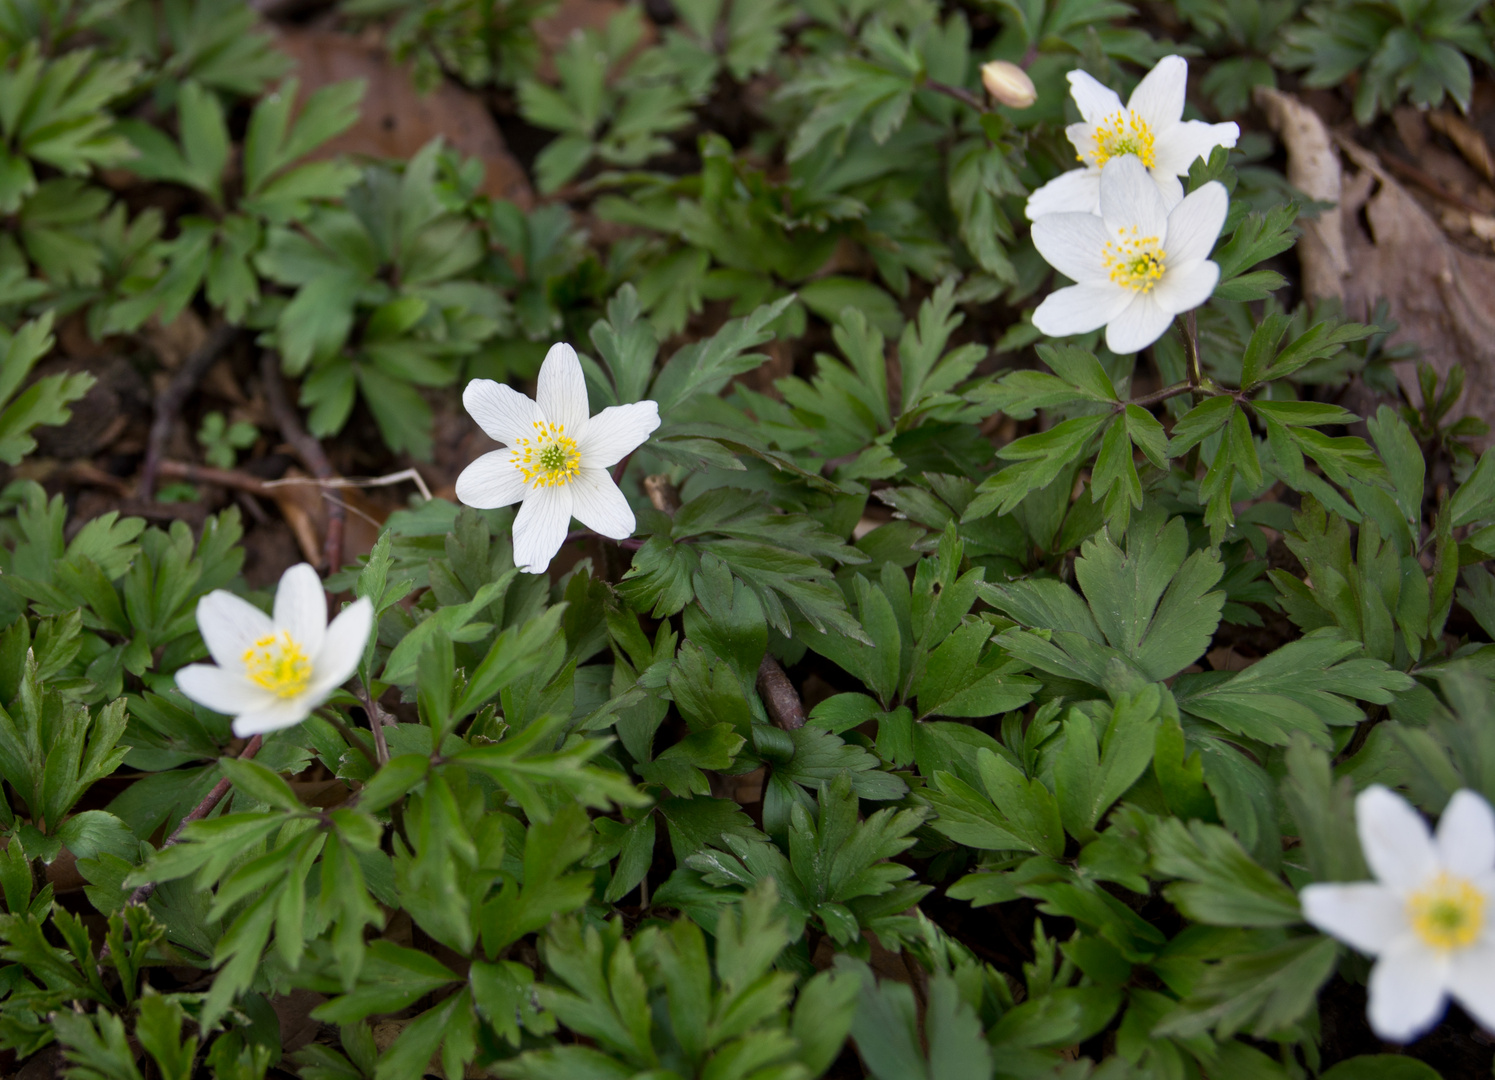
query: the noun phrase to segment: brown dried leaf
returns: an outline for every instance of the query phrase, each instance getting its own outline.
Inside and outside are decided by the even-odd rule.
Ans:
[[[1273,128],[1279,132],[1288,150],[1287,177],[1290,183],[1315,200],[1333,203],[1335,208],[1324,211],[1317,220],[1303,222],[1303,233],[1297,248],[1302,267],[1305,292],[1316,298],[1344,298],[1344,282],[1351,269],[1344,246],[1341,201],[1342,173],[1329,131],[1317,114],[1292,96],[1263,85],[1255,89],[1255,98]]]
[[[1390,341],[1416,343],[1425,359],[1444,376],[1455,363],[1464,365],[1468,377],[1461,413],[1495,418],[1495,259],[1469,254],[1451,243],[1437,221],[1395,180],[1373,153],[1343,138],[1336,141],[1358,172],[1342,173],[1330,133],[1317,114],[1289,95],[1258,87],[1257,98],[1288,149],[1288,179],[1317,199],[1335,198],[1339,208],[1306,225],[1299,248],[1304,290],[1311,297],[1341,299],[1350,317],[1368,319],[1377,301],[1385,299],[1399,328]],[[1414,364],[1403,364],[1397,375],[1413,400],[1418,400]]]
[[[1483,136],[1459,115],[1439,110],[1426,114],[1427,124],[1450,140],[1474,169],[1488,181],[1495,182],[1495,158]]]
[[[276,44],[297,62],[303,96],[331,83],[358,78],[367,82],[359,121],[347,131],[320,147],[313,157],[324,158],[347,154],[406,161],[438,134],[464,155],[479,158],[485,166],[484,194],[513,201],[526,209],[534,203],[533,191],[521,166],[511,155],[495,122],[481,98],[447,81],[428,94],[419,94],[408,71],[392,63],[381,48],[339,33],[295,27],[279,27]]]

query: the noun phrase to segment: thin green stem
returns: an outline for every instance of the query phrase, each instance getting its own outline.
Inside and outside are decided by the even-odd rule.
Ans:
[[[1203,378],[1199,358],[1196,315],[1191,309],[1184,318],[1182,328],[1187,368],[1187,375],[1190,386],[1197,389],[1203,387]]]
[[[362,741],[358,739],[351,728],[330,709],[318,710],[317,714],[334,726],[343,737],[350,747],[358,750],[366,759],[372,768],[377,772],[381,765],[376,757]]]

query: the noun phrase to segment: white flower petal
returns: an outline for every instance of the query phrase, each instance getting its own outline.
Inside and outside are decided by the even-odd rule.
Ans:
[[[542,420],[540,409],[533,400],[506,385],[487,379],[475,379],[469,382],[463,393],[463,406],[491,439],[511,446],[519,439],[534,436],[534,424]]]
[[[1207,160],[1215,147],[1233,148],[1239,139],[1239,126],[1232,122],[1212,124],[1201,121],[1187,121],[1175,124],[1154,141],[1154,171],[1175,176],[1186,176],[1195,160],[1202,157]]]
[[[1085,283],[1057,290],[1046,297],[1033,314],[1034,325],[1045,335],[1059,337],[1088,332],[1102,327],[1120,314],[1131,302],[1133,292],[1106,281]]]
[[[1098,166],[1094,165],[1098,128],[1094,124],[1083,122],[1066,125],[1065,133],[1076,152],[1077,160],[1084,163],[1083,167],[1097,170],[1098,178]]]
[[[1320,930],[1370,955],[1376,955],[1409,929],[1404,899],[1379,883],[1358,882],[1349,884],[1311,884],[1301,890],[1300,899],[1305,919]]]
[[[1031,221],[1052,213],[1077,213],[1098,214],[1100,174],[1099,168],[1087,167],[1070,170],[1061,174],[1031,193],[1025,207],[1025,216]]]
[[[1408,1042],[1432,1027],[1444,1012],[1450,965],[1447,956],[1428,948],[1410,932],[1391,944],[1376,961],[1369,979],[1368,1019],[1374,1032],[1381,1038],[1398,1042]]]
[[[544,572],[564,541],[571,516],[573,498],[569,484],[535,488],[527,495],[516,516],[513,531],[514,561],[516,566],[524,572],[539,574]]]
[[[1155,168],[1149,171],[1151,177],[1162,198],[1165,208],[1170,212],[1178,206],[1184,199],[1184,188],[1178,177]]]
[[[230,716],[267,707],[278,700],[274,695],[232,670],[205,664],[192,664],[179,669],[174,676],[178,689],[191,700],[214,711]]]
[[[1128,101],[1128,108],[1148,124],[1156,139],[1179,123],[1184,109],[1187,77],[1187,63],[1181,56],[1173,55],[1161,59],[1136,87]]]
[[[1140,159],[1129,154],[1109,160],[1102,169],[1100,188],[1101,216],[1108,231],[1137,228],[1139,236],[1166,239],[1168,211],[1161,193]]]
[[[1160,308],[1171,315],[1179,314],[1200,306],[1210,297],[1219,279],[1219,266],[1214,262],[1202,259],[1175,265],[1170,261],[1163,277],[1154,288],[1151,295]]]
[[[1165,332],[1172,321],[1172,315],[1162,309],[1150,294],[1138,292],[1130,304],[1107,325],[1106,344],[1111,351],[1119,355],[1134,353],[1156,341]]]
[[[299,563],[287,569],[280,580],[274,601],[273,618],[276,628],[287,631],[308,657],[315,657],[322,646],[327,626],[327,602],[322,583],[315,570],[308,563]]]
[[[1072,70],[1067,76],[1071,89],[1071,94],[1086,122],[1093,125],[1122,110],[1123,106],[1118,95],[1082,70]]]
[[[1443,868],[1453,874],[1466,878],[1488,875],[1495,863],[1495,814],[1484,798],[1471,790],[1463,789],[1455,793],[1444,810],[1436,831],[1435,846]]]
[[[577,443],[583,469],[594,468],[601,469],[610,468],[644,442],[660,425],[657,402],[641,401],[636,403],[608,407],[590,419]]]
[[[630,537],[636,526],[635,517],[624,495],[605,470],[584,467],[568,486],[573,495],[571,514],[586,527],[603,536],[618,540]]]
[[[1452,954],[1448,982],[1448,991],[1471,1016],[1486,1030],[1495,1031],[1495,942],[1487,938]]]
[[[201,598],[197,606],[196,615],[199,630],[212,657],[220,666],[231,669],[242,667],[244,654],[255,641],[271,634],[274,628],[270,617],[244,599],[219,588]]]
[[[550,348],[539,372],[536,399],[539,408],[547,422],[565,426],[566,434],[578,439],[589,417],[589,407],[584,375],[575,350],[569,344],[559,343]]]
[[[1108,281],[1108,274],[1102,262],[1103,251],[1109,236],[1101,219],[1089,213],[1054,213],[1042,217],[1034,222],[1031,230],[1033,242],[1044,259],[1066,276],[1078,283]]]
[[[481,455],[469,464],[458,477],[455,487],[456,496],[461,503],[480,509],[493,509],[517,502],[525,496],[527,489],[523,476],[511,461],[511,449],[504,448]]]
[[[276,703],[259,710],[242,714],[235,718],[232,725],[233,734],[241,738],[285,729],[303,721],[320,702],[311,702],[305,694],[292,699],[277,699]]]
[[[1229,197],[1223,184],[1213,181],[1204,185],[1181,201],[1168,215],[1167,234],[1164,250],[1168,265],[1187,263],[1208,258],[1221,231],[1228,211]]]
[[[340,612],[327,629],[324,644],[313,660],[313,677],[306,694],[316,699],[313,705],[321,703],[333,690],[344,683],[355,673],[362,658],[373,624],[373,605],[368,597],[358,599]]]
[[[1420,888],[1427,878],[1438,871],[1438,860],[1428,828],[1422,818],[1406,800],[1381,785],[1372,785],[1356,798],[1357,829],[1365,858],[1376,878],[1401,896],[1406,896]]]

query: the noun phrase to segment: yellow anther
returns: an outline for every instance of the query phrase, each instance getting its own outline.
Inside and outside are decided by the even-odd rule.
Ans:
[[[1091,164],[1100,167],[1113,157],[1131,154],[1136,155],[1146,167],[1153,168],[1156,161],[1154,136],[1148,123],[1131,110],[1122,110],[1097,124],[1093,136],[1093,146],[1089,154],[1077,154],[1078,161],[1085,162],[1088,157]]]
[[[579,473],[580,454],[574,440],[564,434],[564,425],[534,423],[539,433],[535,439],[519,439],[513,447],[511,459],[527,483],[540,487],[566,484]]]
[[[1103,265],[1109,270],[1111,280],[1115,283],[1139,292],[1150,292],[1165,274],[1165,260],[1158,236],[1139,237],[1135,226],[1127,230],[1119,230],[1115,241],[1107,241],[1102,254]]]
[[[242,655],[247,675],[251,681],[283,698],[294,697],[303,692],[309,684],[312,674],[312,664],[300,645],[293,639],[288,631],[282,630],[259,639]]]

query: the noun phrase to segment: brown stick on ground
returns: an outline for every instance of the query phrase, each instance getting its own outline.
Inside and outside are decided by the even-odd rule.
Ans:
[[[760,665],[757,677],[757,688],[764,701],[768,714],[775,725],[785,730],[796,730],[805,726],[806,714],[801,699],[783,669],[771,654],[766,653]]]
[[[174,425],[182,406],[213,363],[238,334],[238,327],[220,322],[209,334],[201,346],[184,360],[156,401],[139,487],[140,497],[147,501],[152,499],[162,459]]]
[[[182,831],[188,824],[203,819],[212,812],[227,794],[231,786],[230,780],[225,777],[216,784],[191,812],[187,814],[163,844],[161,851],[179,842]],[[127,902],[134,904],[144,904],[155,891],[156,883],[149,882],[135,889]],[[239,761],[253,758],[262,744],[262,736],[254,735],[238,755]]]
[[[260,371],[268,408],[283,437],[310,472],[319,479],[334,479],[336,475],[319,441],[305,430],[296,411],[287,398],[281,378],[278,355],[272,349],[261,353]],[[341,569],[346,510],[342,505],[328,501],[328,519],[324,550],[325,569],[330,573]]]
[[[194,483],[211,484],[257,496],[272,497],[265,481],[250,474],[236,470],[227,470],[168,460],[161,461],[159,468],[159,476]]]

